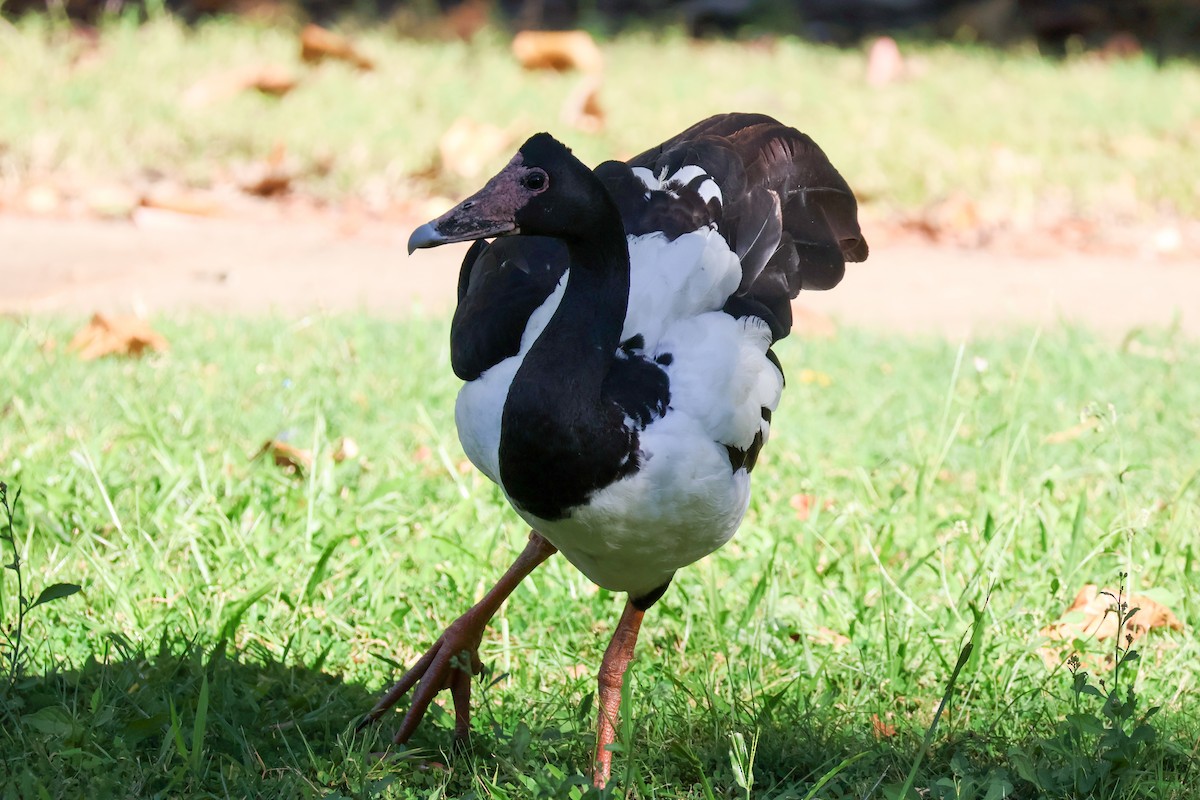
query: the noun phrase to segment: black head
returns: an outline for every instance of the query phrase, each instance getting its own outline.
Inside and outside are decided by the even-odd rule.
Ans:
[[[478,192],[438,218],[417,228],[409,239],[409,251],[449,243],[516,234],[539,235],[571,240],[586,238],[592,233],[597,214],[615,213],[615,208],[599,180],[567,147],[546,133],[539,133],[527,140],[509,163]]]

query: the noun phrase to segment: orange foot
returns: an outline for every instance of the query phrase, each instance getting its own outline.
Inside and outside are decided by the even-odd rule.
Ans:
[[[476,605],[448,626],[431,648],[383,696],[357,727],[361,730],[379,719],[415,686],[412,702],[393,740],[398,744],[406,742],[416,730],[436,695],[445,688],[450,690],[455,711],[455,738],[461,740],[467,737],[469,728],[471,677],[482,669],[478,648],[487,625],[506,599],[523,579],[558,550],[535,531],[531,531],[527,546],[497,583]]]

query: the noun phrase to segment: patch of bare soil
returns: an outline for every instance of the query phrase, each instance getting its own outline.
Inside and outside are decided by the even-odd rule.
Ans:
[[[0,312],[12,314],[179,314],[191,312],[298,315],[355,311],[394,318],[422,309],[433,314],[453,307],[458,267],[465,248],[458,245],[406,256],[405,243],[415,219],[392,223],[356,220],[351,224],[337,214],[247,219],[211,218],[145,208],[129,222],[0,215]],[[1052,240],[1032,252],[1014,248],[975,248],[943,244],[866,227],[873,251],[868,262],[850,266],[844,283],[829,293],[801,293],[796,323],[818,335],[831,321],[870,329],[961,337],[1014,326],[1052,326],[1067,321],[1119,336],[1136,327],[1178,324],[1191,338],[1200,337],[1200,255],[1179,249],[1166,256],[1153,248],[1122,247],[1109,251],[1057,248]]]

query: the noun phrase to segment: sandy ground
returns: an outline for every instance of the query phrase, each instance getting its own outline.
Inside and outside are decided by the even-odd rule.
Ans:
[[[288,316],[319,312],[363,312],[395,318],[415,309],[441,313],[452,307],[462,245],[406,255],[407,226],[371,223],[348,230],[334,219],[272,222],[193,218],[165,212],[149,212],[136,223],[0,216],[0,314],[123,312],[149,314],[206,311],[241,314],[277,313]],[[1136,326],[1164,326],[1176,319],[1191,338],[1200,338],[1200,254],[1163,258],[1064,252],[1053,256],[1032,258],[985,250],[970,250],[874,241],[870,261],[851,266],[844,282],[832,292],[802,294],[798,303],[810,318],[830,317],[843,324],[908,333],[938,333],[957,338],[1016,325],[1050,327],[1067,320],[1118,336]]]

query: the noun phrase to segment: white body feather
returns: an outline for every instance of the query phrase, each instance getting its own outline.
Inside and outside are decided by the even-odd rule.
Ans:
[[[745,469],[732,471],[725,444],[748,450],[756,434],[769,432],[760,409],[777,407],[783,376],[765,355],[771,341],[768,325],[754,317],[735,319],[720,310],[741,279],[740,263],[721,236],[707,227],[670,241],[656,233],[630,238],[631,291],[622,340],[641,334],[647,358],[669,353],[670,404],[667,413],[640,432],[640,470],[602,489],[564,519],[549,521],[517,511],[591,580],[607,589],[643,595],[663,585],[676,570],[716,550],[734,534],[748,506],[751,478]],[[474,465],[500,485],[499,446],[502,410],[519,364],[558,307],[569,273],[541,307],[531,315],[518,354],[499,363],[462,388],[456,406],[456,421],[463,448]],[[653,177],[639,174],[649,186]]]

